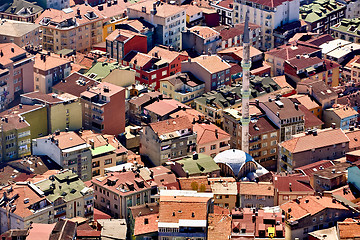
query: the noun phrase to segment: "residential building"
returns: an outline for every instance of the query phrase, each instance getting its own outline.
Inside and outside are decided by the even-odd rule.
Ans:
[[[33,184],[38,188],[38,192],[41,193],[41,191],[48,201],[50,201],[53,212],[49,214],[50,219],[49,223],[58,222],[60,219],[67,218],[81,217],[89,219],[93,219],[93,213],[94,209],[93,204],[93,190],[87,187],[83,181],[75,174],[67,169],[53,175],[53,171],[49,171],[39,178],[43,178],[36,182],[34,180]],[[41,204],[37,207],[41,208]]]
[[[360,43],[360,35],[359,33],[360,29],[358,29],[360,25],[359,20],[359,18],[346,18],[348,19],[343,19],[338,23],[334,25],[331,26],[330,31],[331,29],[331,34],[336,38],[348,41],[354,43]]]
[[[324,124],[324,122],[313,114],[310,110],[309,110],[303,105],[299,105],[300,110],[304,113],[305,117],[305,121],[304,128],[308,130],[315,129],[322,129]]]
[[[22,93],[31,92],[34,90],[34,63],[31,56],[24,50],[18,46],[14,43],[4,43],[0,45],[0,110],[4,110],[12,101]]]
[[[163,45],[167,45],[172,46],[177,50],[182,49],[181,42],[181,31],[184,31],[186,26],[186,20],[185,9],[179,6],[168,4],[162,4],[159,2],[155,4],[151,1],[145,1],[140,3],[134,4],[128,7],[127,12],[129,19],[137,19],[141,18],[153,25],[154,25],[155,29],[155,43]]]
[[[327,85],[324,81],[320,80],[309,80],[311,79],[299,83],[297,86],[296,91],[297,89],[298,94],[309,94],[309,96],[313,98],[317,101],[324,111],[324,109],[331,108],[333,105],[337,103],[338,95],[332,88]]]
[[[336,62],[342,65],[346,65],[347,62],[351,60],[354,56],[359,55],[360,51],[360,44],[356,43],[351,43],[351,42],[340,39],[336,39],[332,41],[327,42],[319,46],[322,48],[322,54],[324,59],[328,59]]]
[[[278,174],[273,176],[273,181],[275,192],[274,201],[274,205],[278,205],[280,206],[285,203],[292,200],[303,198],[314,195],[315,193],[314,189],[310,186],[310,176],[305,176],[301,174],[292,174],[286,175],[282,174]]]
[[[142,167],[139,169],[139,173],[142,178],[151,185],[153,186],[155,183],[157,186],[158,190],[161,189],[168,189],[166,188],[173,189],[179,189],[179,183],[177,182],[177,178],[175,174],[168,168],[164,166],[158,166],[150,168],[146,167]]]
[[[330,197],[323,197],[307,196],[307,197],[290,201],[280,206],[280,207],[285,213],[285,218],[286,222],[285,227],[285,239],[292,239],[296,238],[303,239],[308,237],[308,233],[316,230],[330,227],[335,226],[336,222],[344,220],[345,218],[353,216],[353,212],[350,207],[348,207],[338,201],[334,200]]]
[[[316,80],[320,80],[324,81],[327,85],[331,87],[335,87],[339,85],[340,71],[339,69],[340,65],[336,62],[325,59],[324,60],[317,57],[299,56],[299,55],[294,58],[284,61],[284,74],[290,78],[295,87],[299,82],[309,79]]]
[[[220,17],[220,19],[219,23],[222,25],[229,25],[229,26],[233,25],[234,9],[233,11],[234,2],[229,0],[224,0],[226,1],[217,1],[210,4],[210,6],[211,6],[216,10]]]
[[[37,19],[44,9],[36,4],[35,3],[24,0],[11,0],[13,1],[8,1],[3,4],[0,9],[0,18],[13,20],[25,22],[31,22],[33,23]]]
[[[186,10],[186,27],[190,28],[197,25],[203,25],[201,24],[205,21],[204,20],[203,8],[201,8],[195,5],[187,4],[189,5],[183,5],[183,6]]]
[[[262,116],[258,114],[253,114],[254,111],[261,111],[254,106],[250,106],[251,119],[249,129],[249,144],[250,154],[256,162],[261,163],[265,168],[275,170],[277,161],[277,145],[279,141],[280,137],[280,132],[279,128],[270,121],[266,116]],[[226,109],[224,112],[224,128],[227,133],[231,136],[230,144],[231,148],[241,149],[242,138],[241,133],[242,127],[240,123],[241,117],[241,112],[237,109]]]
[[[131,69],[128,67],[122,66],[117,62],[109,63],[101,62],[97,62],[92,64],[92,67],[88,69],[84,75],[96,81],[109,83],[113,84],[117,86],[126,88],[132,86],[132,84],[135,84],[135,71]]]
[[[323,169],[319,171],[314,172],[313,176],[312,177],[313,187],[315,191],[320,192],[329,191],[346,185],[347,183],[347,168],[351,166],[351,164],[349,163],[343,162],[345,163],[339,163],[330,168]]]
[[[285,229],[284,216],[279,208],[270,207],[268,208],[260,209],[256,210],[251,208],[233,209],[231,213],[233,218],[232,223],[232,227],[231,238],[234,239],[238,238],[263,239],[271,238],[278,239],[285,239]]]
[[[349,218],[347,219],[346,219],[342,222],[337,222],[337,226],[338,230],[336,232],[336,236],[339,236],[339,240],[348,239],[354,238],[353,239],[358,237],[358,232],[360,229],[359,230],[358,220]]]
[[[42,43],[43,49],[55,52],[64,49],[73,49],[76,51],[83,51],[90,50],[92,46],[102,41],[102,24],[104,17],[97,10],[86,4],[81,4],[71,8],[66,8],[62,10],[50,9],[45,10],[36,20],[35,23],[39,24],[42,31]]]
[[[39,34],[39,30],[40,26],[37,24],[26,22],[11,20],[7,19],[7,20],[3,19],[0,24],[1,24],[0,33],[0,43],[14,43],[18,46],[22,48],[28,46],[33,46],[37,47],[40,45]]]
[[[197,134],[197,152],[205,154],[214,157],[219,153],[226,150],[230,149],[230,135],[222,129],[211,123],[209,124],[200,122],[193,124],[193,129]]]
[[[46,1],[37,0],[36,2],[44,9],[50,9],[48,8],[60,10],[67,8],[69,8],[73,3],[70,2],[70,0],[66,0],[62,1],[58,0],[44,0]]]
[[[360,83],[360,56],[356,56],[348,62],[343,68],[343,72],[342,73],[343,79],[347,82],[354,83],[355,85],[359,85]]]
[[[102,82],[88,89],[80,94],[83,110],[83,125],[85,129],[90,129],[94,131],[107,134],[116,135],[123,133],[125,130],[125,89],[110,83]]]
[[[215,55],[204,55],[191,59],[189,57],[188,61],[181,62],[181,72],[190,72],[197,78],[205,83],[205,92],[207,92],[218,89],[219,87],[231,84],[230,74],[230,70],[231,66],[226,62],[222,60],[219,56]]]
[[[307,5],[300,6],[299,12],[300,20],[306,21],[307,25],[307,31],[314,32],[321,34],[330,34],[330,27],[336,24],[341,21],[341,19],[345,17],[346,7],[345,5],[339,2],[331,0],[316,0],[311,3]]]
[[[129,208],[133,206],[145,204],[150,202],[151,188],[149,184],[141,178],[139,174],[132,171],[126,172],[114,172],[108,175],[101,177],[96,177],[91,180],[92,185],[93,184],[95,199],[95,207],[109,214],[115,218],[129,218],[130,209]]]
[[[360,131],[359,129],[352,126],[352,127],[349,128],[349,130],[346,130],[344,131],[346,135],[349,139],[350,140],[349,145],[349,152],[345,153],[348,154],[350,152],[355,151],[360,149],[360,143],[357,141],[360,136]],[[354,162],[356,161],[351,161]]]
[[[235,208],[237,200],[238,191],[236,179],[232,178],[218,177],[220,178],[208,178],[209,183],[210,181],[211,192],[213,193],[214,197],[214,205],[216,205],[220,207],[230,209],[230,210]]]
[[[307,55],[310,57],[314,57],[316,56],[320,58],[322,57],[321,52],[321,48],[305,42],[298,41],[294,41],[278,47],[266,52],[265,53],[265,60],[267,64],[271,66],[271,76],[277,76],[284,75],[284,62],[297,56],[298,55]]]
[[[144,111],[142,115],[143,118],[145,123],[153,123],[158,121],[162,121],[170,118],[170,114],[171,115],[177,112],[185,110],[191,108],[173,99],[162,99],[160,102],[160,100],[150,104],[144,107]]]
[[[90,130],[85,130],[78,134],[89,146],[90,144],[90,149],[92,157],[92,177],[100,176],[104,176],[105,172],[105,168],[111,167],[117,165],[117,161],[116,148],[109,143],[110,141],[103,135],[95,133]]]
[[[352,1],[340,0],[339,2],[346,5],[346,9],[345,18],[350,19],[356,18],[360,17],[360,13],[359,8],[360,6],[358,2],[356,1]]]
[[[228,176],[233,177],[238,180],[247,181],[261,181],[261,179],[267,177],[270,172],[267,170],[258,163],[254,161],[254,159],[247,153],[241,150],[235,149],[231,149],[222,152],[217,155],[214,160],[219,166],[221,170],[221,176]]]
[[[259,209],[266,207],[270,207],[274,206],[274,187],[272,183],[268,182],[237,182],[238,192],[238,206],[241,208],[255,208]]]
[[[126,240],[127,228],[126,219],[100,219],[96,221],[98,222],[100,229],[101,227],[101,239],[107,239],[107,238],[119,240]]]
[[[158,228],[159,234],[159,239],[164,239],[165,236],[170,239],[183,238],[195,238],[206,239],[208,222],[208,214],[212,205],[213,197],[213,193],[202,193],[194,191],[170,190],[161,190],[160,194]]]
[[[144,53],[147,53],[147,36],[128,30],[116,29],[110,35],[106,37],[106,50],[110,55],[110,57],[115,59],[119,62],[132,50]]]
[[[241,46],[237,47],[227,47],[226,49],[222,50],[217,53],[220,57],[231,62],[241,63],[241,62],[243,58],[243,48],[244,47]],[[254,47],[250,46],[250,58],[252,63],[251,70],[255,69],[261,65],[263,60],[263,53]]]
[[[351,127],[349,126],[354,126],[358,120],[358,112],[353,109],[353,108],[346,106],[337,105],[332,108],[329,108],[323,111],[323,119],[325,123],[324,126],[327,127],[335,127],[340,128],[343,130],[347,130]]]
[[[57,94],[60,95],[66,93],[67,93],[80,98],[81,94],[89,88],[98,85],[96,84],[100,83],[88,77],[77,72],[73,72],[67,77],[64,80],[53,86],[52,91],[52,92]]]
[[[160,87],[159,91],[165,96],[169,97],[187,105],[194,106],[194,99],[200,96],[205,93],[205,84],[194,76],[191,72],[182,72],[181,73],[177,73],[171,76],[164,78],[160,80]]]
[[[214,29],[220,33],[221,43],[221,47],[217,50],[222,50],[233,47],[241,47],[243,42],[242,42],[244,30],[244,22],[242,22],[237,24],[229,26],[221,25],[214,28]],[[251,46],[258,49],[260,46],[260,36],[261,26],[251,23],[249,23],[249,27],[250,29],[249,33]]]
[[[50,52],[47,54],[37,54],[34,59],[34,90],[43,93],[50,93],[52,90],[52,86],[55,85],[62,80],[70,75],[71,67],[70,60],[67,59],[55,54],[51,54]]]
[[[236,24],[244,21],[245,17],[245,13],[248,12],[249,22],[259,25],[261,25],[261,31],[263,35],[261,41],[260,48],[264,50],[271,49],[274,47],[274,41],[273,30],[280,26],[299,20],[299,14],[300,0],[295,0],[291,1],[283,0],[277,2],[261,1],[242,1],[238,0],[234,2],[234,23]]]
[[[152,239],[158,237],[158,226],[157,222],[159,214],[159,203],[149,203],[149,204],[137,206],[130,207],[130,216],[128,221],[129,231],[135,238],[137,240],[143,239],[147,237]]]
[[[360,171],[359,166],[355,164],[355,165],[348,168],[348,181],[349,185],[353,186],[354,187],[359,191],[360,189],[360,184],[359,179]]]
[[[304,113],[300,110],[298,105],[287,98],[283,98],[275,100],[269,98],[269,101],[259,103],[259,107],[264,111],[266,115],[274,125],[275,125],[280,129],[280,133],[279,142],[282,142],[290,139],[292,135],[303,132],[304,130]]]
[[[314,115],[318,118],[321,119],[322,117],[322,109],[320,105],[312,98],[308,95],[304,95],[296,94],[288,97],[294,102],[297,102],[300,106],[300,104],[302,105]],[[306,123],[306,120],[305,121]]]
[[[182,45],[183,49],[190,49],[197,52],[199,54],[201,54],[216,53],[220,45],[221,40],[219,32],[216,31],[212,28],[205,26],[195,26],[182,32]]]
[[[180,187],[181,190],[190,190],[206,192],[211,192],[210,182],[208,180],[208,176],[204,176],[206,175],[202,176],[199,176],[179,177],[178,180]]]
[[[349,139],[341,129],[337,128],[326,128],[328,129],[308,131],[294,136],[291,139],[279,144],[279,160],[278,171],[290,171],[299,167],[324,159],[335,159],[343,157],[349,148]]]
[[[59,165],[65,168],[71,169],[75,173],[82,179],[86,181],[91,179],[91,161],[92,157],[90,147],[87,143],[74,132],[70,131],[71,132],[57,132],[53,135],[51,135],[35,139],[32,140],[32,152],[34,155],[47,156]]]
[[[52,172],[50,179],[42,178],[42,181],[36,183],[26,182],[19,182],[2,189],[1,194],[5,196],[2,200],[2,207],[0,208],[1,224],[1,228],[0,232],[2,233],[10,229],[29,229],[32,223],[37,223],[50,224],[59,221],[61,217],[71,218],[76,216],[92,218],[92,210],[93,212],[92,202],[93,194],[91,189],[87,188],[85,184],[74,174],[65,169],[62,173]],[[12,209],[10,215],[7,209]]]
[[[189,119],[186,116],[177,118],[151,123],[144,127],[142,132],[140,132],[140,154],[150,159],[154,165],[158,166],[163,164],[164,162],[181,158],[193,152],[196,148],[196,142],[197,134],[193,130],[193,126]]]
[[[220,169],[218,165],[214,162],[213,158],[207,155],[201,153],[197,154],[195,154],[186,156],[170,164],[171,170],[178,176],[183,178],[188,177],[206,176],[215,177],[220,177]],[[198,187],[193,186],[192,190],[198,190],[203,188],[201,183]],[[182,186],[181,186],[181,189],[191,190]]]
[[[22,94],[21,97],[21,103],[25,105],[43,105],[47,110],[47,133],[43,133],[43,135],[54,133],[54,132],[59,130],[62,131],[69,130],[73,131],[82,128],[82,119],[81,104],[78,98],[69,94],[63,94],[59,95],[55,94],[49,95],[44,93],[36,92],[30,92],[32,93]]]
[[[230,214],[230,211],[220,207],[214,206],[214,213],[210,213],[208,219],[208,232],[207,239],[209,240],[226,239],[230,239],[231,237],[231,233],[232,223],[231,225],[232,218]]]
[[[285,44],[289,42],[291,42],[292,38],[295,38],[296,34],[302,34],[307,31],[306,30],[307,24],[303,21],[297,20],[299,21],[294,21],[281,26],[281,25],[273,31],[274,39],[274,47],[277,47]]]
[[[332,160],[321,160],[307,165],[305,165],[294,170],[296,172],[294,173],[299,173],[307,176],[312,177],[315,172],[328,168],[330,168],[335,165]],[[310,184],[313,185],[313,183]]]
[[[129,105],[129,114],[128,112],[129,118],[129,122],[139,125],[143,120],[143,119],[142,115],[145,107],[153,103],[159,99],[159,101],[163,99],[162,94],[156,91],[152,92],[148,92],[144,93],[139,96],[134,97],[128,101]]]

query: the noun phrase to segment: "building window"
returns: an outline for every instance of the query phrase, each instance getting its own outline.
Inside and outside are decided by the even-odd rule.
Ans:
[[[205,152],[205,147],[203,147],[199,149],[200,154],[201,153]]]
[[[268,137],[267,133],[266,135],[265,133],[262,137],[263,140],[266,140]]]
[[[215,150],[216,149],[216,145],[214,144],[215,145],[211,145],[211,150]]]
[[[107,165],[112,163],[112,159],[107,159],[104,161],[104,165]]]
[[[289,196],[285,195],[283,196],[283,200],[289,200]]]

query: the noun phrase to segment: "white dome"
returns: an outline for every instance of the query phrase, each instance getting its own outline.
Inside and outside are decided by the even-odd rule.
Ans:
[[[241,150],[235,149],[229,149],[231,150],[227,150],[220,153],[215,156],[214,161],[217,163],[221,163],[225,164],[232,169],[233,172],[237,177],[240,170],[245,163],[249,161],[254,161],[251,155]]]

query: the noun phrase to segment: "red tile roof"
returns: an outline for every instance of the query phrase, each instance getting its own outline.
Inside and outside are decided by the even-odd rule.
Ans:
[[[207,239],[210,240],[230,239],[232,227],[231,229],[232,222],[232,217],[228,214],[220,214],[210,213],[208,219],[208,235]]]
[[[186,116],[182,116],[184,117],[180,117],[176,118],[148,124],[150,125],[150,126],[153,130],[159,136],[164,134],[173,132],[185,129],[192,129],[193,125],[192,124]]]
[[[275,175],[274,174],[273,179],[275,190],[275,191],[280,192],[291,192],[289,191],[296,192],[314,192],[313,188],[310,185],[310,180],[309,176],[305,176],[300,174],[293,174],[285,176]]]
[[[290,1],[288,0],[252,0],[249,2],[251,2],[259,4],[273,8],[274,8],[280,5],[285,2]]]
[[[304,42],[302,42],[298,41],[297,43],[293,42],[273,49],[265,53],[266,55],[270,55],[284,60],[292,59],[298,55],[310,54],[321,51],[322,50],[318,47],[314,45]]]
[[[347,219],[343,222],[338,222],[338,225],[337,223],[340,239],[356,239],[360,238],[360,222],[359,220],[351,219]]]
[[[316,162],[300,167],[295,169],[296,172],[299,172],[303,174],[308,176],[312,176],[315,172],[334,166],[334,163],[330,160],[322,160],[317,162]]]
[[[47,139],[52,137],[55,139],[53,140],[58,140],[58,145],[59,149],[65,149],[76,146],[84,144],[86,144],[86,143],[79,135],[72,131],[68,131],[70,132],[60,132],[59,135],[56,135],[56,134],[45,136],[37,139]]]
[[[15,44],[13,43],[3,43],[1,44],[0,45],[0,52],[3,54],[0,54],[0,64],[2,65],[6,65],[14,62],[11,59],[15,57],[26,53],[27,52]]]
[[[238,23],[240,24],[235,24],[234,27],[222,26],[215,27],[214,29],[219,32],[223,42],[224,41],[225,41],[236,36],[240,36],[243,35],[244,31],[244,23]],[[260,28],[260,26],[256,24],[250,23],[249,22],[249,27],[252,31],[255,29]]]
[[[218,127],[214,124],[210,123],[211,124],[201,123],[197,123],[193,125],[193,131],[198,133],[197,134],[197,144],[201,145],[216,141],[229,141],[230,139],[230,135],[220,128]]]
[[[152,233],[157,232],[158,232],[158,224],[159,214],[157,213],[153,214],[152,214],[144,216],[139,216],[135,218],[134,235],[135,236]]]
[[[156,101],[153,103],[145,107],[144,109],[150,112],[152,112],[156,114],[156,115],[163,116],[172,112],[179,108],[183,109],[184,108],[188,108],[190,107],[180,102],[173,99],[163,99],[159,101]]]
[[[94,209],[94,216],[93,214],[94,221],[97,221],[99,219],[111,219],[111,216],[95,208]]]

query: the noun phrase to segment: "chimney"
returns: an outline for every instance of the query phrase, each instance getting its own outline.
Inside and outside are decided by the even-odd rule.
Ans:
[[[336,129],[336,123],[332,123],[331,126],[333,129]]]
[[[14,48],[11,48],[11,52],[15,53],[14,52]]]
[[[198,155],[195,151],[195,153],[193,153],[193,160],[198,160]]]
[[[90,148],[94,150],[95,146],[94,148],[94,140],[92,139],[89,140],[91,146],[92,147]]]
[[[215,129],[215,137],[218,138],[218,129]]]
[[[77,8],[77,15],[80,16],[81,15],[80,12],[80,8]]]
[[[154,15],[158,14],[157,13],[157,11],[156,7],[157,3],[155,1],[153,4],[153,9],[151,10],[151,14]]]
[[[298,102],[297,104],[295,101],[294,105],[296,110],[299,110]]]
[[[191,58],[189,56],[188,61],[190,64],[191,62]]]

